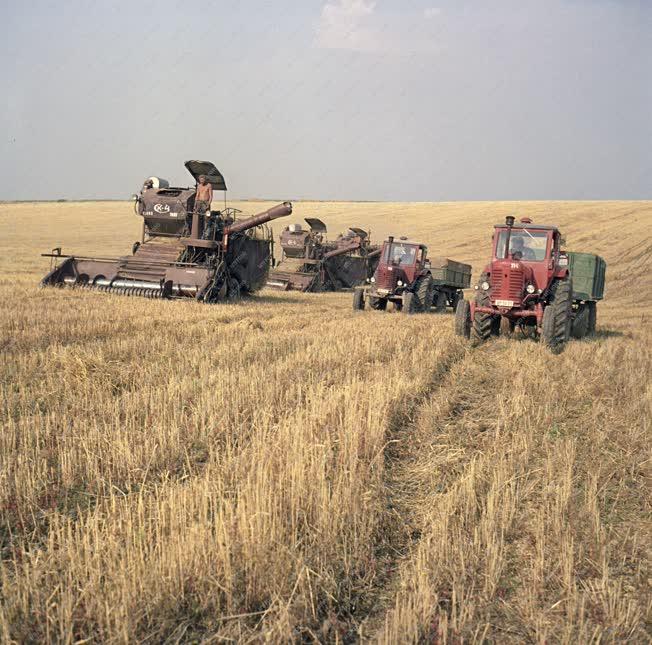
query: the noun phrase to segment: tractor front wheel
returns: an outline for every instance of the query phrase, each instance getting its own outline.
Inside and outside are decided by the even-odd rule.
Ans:
[[[354,291],[353,300],[353,311],[359,311],[364,310],[365,306],[364,293],[363,289],[357,287]]]
[[[415,293],[405,291],[402,296],[402,307],[401,309],[403,313],[410,314],[416,313],[417,309],[416,308],[415,297]]]
[[[470,303],[463,299],[458,302],[455,310],[454,329],[456,335],[469,339],[470,338],[471,328]]]
[[[471,335],[472,339],[477,343],[483,342],[489,339],[492,334],[496,335],[499,330],[500,317],[491,314],[480,312],[476,312],[473,317]],[[476,305],[481,306],[490,306],[491,302],[488,292],[479,289],[476,293]]]
[[[500,321],[500,336],[510,337],[514,334],[515,326],[514,321],[505,316],[501,316]]]
[[[387,304],[387,300],[383,298],[375,297],[370,296],[368,300],[370,308],[374,310],[379,310],[383,311],[386,310]]]
[[[554,352],[560,351],[569,338],[571,323],[572,285],[571,278],[556,281],[552,286],[551,291],[551,300],[544,310],[542,326],[541,340],[545,344]]]

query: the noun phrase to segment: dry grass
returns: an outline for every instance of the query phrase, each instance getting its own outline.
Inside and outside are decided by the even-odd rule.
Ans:
[[[534,342],[499,340],[473,350],[451,334],[451,315],[353,314],[349,294],[261,294],[238,305],[207,306],[35,288],[48,263],[37,254],[63,242],[64,249],[106,255],[126,253],[140,230],[127,204],[0,205],[1,396],[0,473],[0,639],[5,641],[120,642],[351,640],[473,642],[647,642],[651,607],[648,565],[650,386],[652,254],[651,203],[539,203],[512,204],[299,204],[295,216],[323,217],[335,233],[349,224],[372,226],[374,237],[406,232],[431,244],[431,252],[473,263],[475,276],[486,260],[491,223],[514,212],[561,225],[572,249],[599,252],[608,260],[608,299],[600,305],[597,338],[571,343],[563,354],[554,357]],[[265,209],[266,204],[248,204],[247,213]]]

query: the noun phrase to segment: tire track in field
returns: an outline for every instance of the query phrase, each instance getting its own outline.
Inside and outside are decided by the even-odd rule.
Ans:
[[[451,432],[446,429],[452,426],[454,432],[468,425],[477,425],[476,432],[483,435],[488,428],[482,423],[471,419],[487,400],[482,386],[492,382],[491,371],[487,369],[471,391],[463,378],[459,383],[460,376],[479,356],[478,350],[470,346],[449,356],[434,370],[425,387],[405,406],[397,410],[389,420],[387,448],[384,453],[384,504],[383,515],[378,527],[375,548],[377,572],[372,589],[360,604],[366,614],[357,622],[354,640],[375,640],[381,636],[384,622],[398,589],[401,562],[406,559],[419,542],[421,535],[420,520],[411,501],[416,495],[422,496],[425,476],[418,472],[418,458],[421,442],[417,436],[416,427],[420,419],[433,404],[441,410],[441,421],[432,428],[432,436]],[[458,486],[467,475],[467,468],[479,451],[471,445],[455,463],[450,476],[437,485],[437,493],[442,494]],[[483,365],[495,361],[503,348],[494,342],[481,347]]]

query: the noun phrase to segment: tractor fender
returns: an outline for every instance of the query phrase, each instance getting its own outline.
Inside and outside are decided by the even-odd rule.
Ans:
[[[556,278],[563,279],[567,277],[569,275],[569,271],[567,267],[559,267],[559,266],[554,270],[552,278]]]

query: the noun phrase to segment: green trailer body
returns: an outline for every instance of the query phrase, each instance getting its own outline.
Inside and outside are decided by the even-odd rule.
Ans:
[[[573,296],[573,300],[592,301],[603,299],[606,270],[606,263],[604,259],[599,256],[588,253],[568,252],[569,264],[569,270],[572,276]]]
[[[434,284],[440,286],[448,286],[460,289],[470,288],[472,265],[462,263],[442,257],[435,257],[430,260],[430,269]]]

